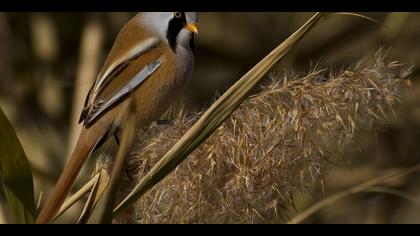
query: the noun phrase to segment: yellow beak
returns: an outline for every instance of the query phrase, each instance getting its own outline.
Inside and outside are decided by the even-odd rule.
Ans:
[[[185,27],[186,29],[196,34],[198,34],[198,27],[197,23],[188,23]]]

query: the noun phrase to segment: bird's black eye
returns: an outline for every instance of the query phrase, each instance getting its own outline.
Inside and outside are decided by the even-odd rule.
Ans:
[[[180,12],[175,12],[174,15],[176,18],[181,18],[182,17],[182,13]]]

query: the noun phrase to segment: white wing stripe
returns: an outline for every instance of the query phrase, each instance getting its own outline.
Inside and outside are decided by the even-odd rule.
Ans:
[[[115,68],[119,65],[136,57],[141,55],[148,51],[152,48],[156,46],[160,41],[158,38],[154,37],[145,40],[138,44],[121,57],[115,60],[115,62],[111,64],[99,80],[96,80],[97,82],[93,91],[94,91],[93,98],[95,97],[99,87],[102,85],[105,80]]]

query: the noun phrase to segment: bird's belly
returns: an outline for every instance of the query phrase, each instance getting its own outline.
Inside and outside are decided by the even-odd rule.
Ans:
[[[184,61],[184,63],[176,63],[172,60],[167,59],[167,64],[175,64],[179,66],[174,70],[165,70],[159,69],[150,77],[143,82],[123,103],[120,110],[115,112],[119,112],[119,122],[122,123],[125,118],[130,102],[134,102],[134,105],[136,114],[137,128],[143,128],[147,126],[152,122],[158,119],[169,107],[181,93],[185,87],[189,79],[191,78],[193,61]],[[169,66],[164,64],[162,67]],[[192,52],[183,52],[187,54]]]
[[[135,92],[135,96],[133,96],[133,102],[135,102],[137,122],[138,128],[142,128],[149,125],[152,122],[158,119],[169,107],[174,101],[180,93],[184,87],[185,81],[174,80],[170,83],[158,85],[153,84],[152,80],[150,84],[145,83]]]

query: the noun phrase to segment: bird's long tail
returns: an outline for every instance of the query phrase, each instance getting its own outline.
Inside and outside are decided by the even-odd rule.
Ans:
[[[97,138],[89,137],[91,135],[87,135],[91,130],[83,128],[81,132],[75,148],[71,156],[51,193],[50,194],[46,202],[38,216],[35,222],[37,224],[46,224],[51,222],[60,208],[74,183],[83,165],[90,154],[95,147],[98,141]]]

